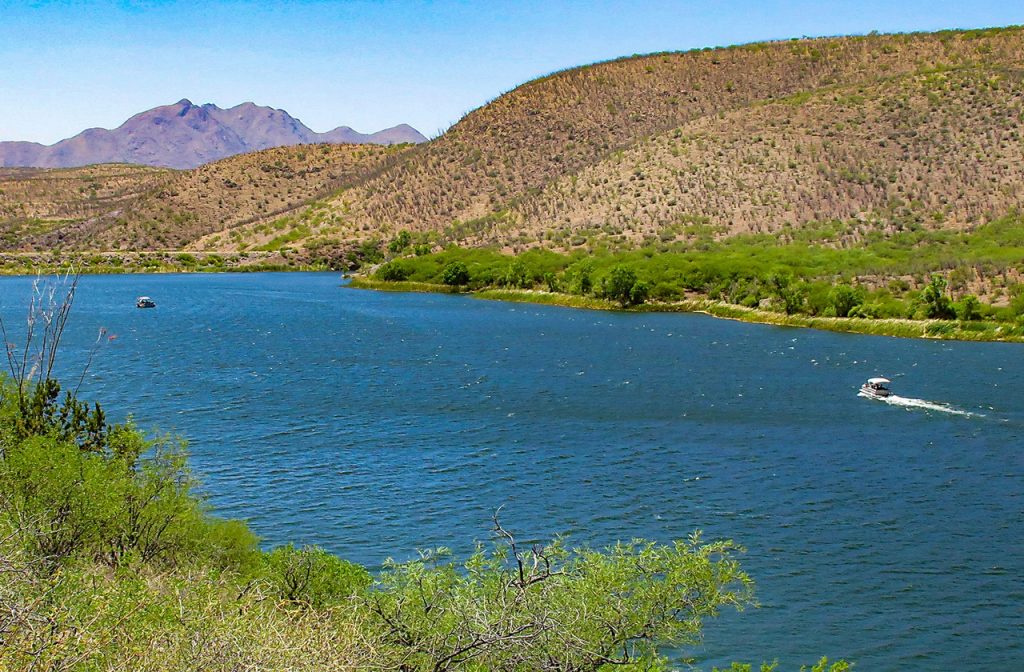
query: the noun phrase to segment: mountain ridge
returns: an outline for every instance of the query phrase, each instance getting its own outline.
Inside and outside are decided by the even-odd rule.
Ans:
[[[282,146],[323,143],[366,144],[395,144],[424,142],[426,138],[408,124],[402,124],[370,134],[360,133],[346,126],[339,126],[324,133],[317,133],[284,110],[247,102],[228,108],[221,108],[211,103],[196,105],[186,97],[175,103],[156,107],[133,115],[115,129],[91,128],[51,145],[24,141],[0,141],[0,167],[68,168],[107,163],[124,163],[181,169],[187,169],[239,154]]]
[[[855,249],[866,241],[933,232],[967,233],[1024,206],[1024,28],[1012,27],[985,30],[807,39],[631,57],[565,70],[528,82],[471,112],[440,137],[381,156],[335,155],[329,165],[305,148],[282,156],[251,154],[251,162],[220,164],[177,181],[166,197],[139,196],[156,177],[142,173],[62,179],[61,173],[0,173],[0,238],[6,250],[135,251],[179,249],[204,253],[244,254],[270,247],[296,258],[339,258],[328,250],[386,250],[405,230],[419,252],[455,245],[517,253],[538,248],[585,254],[645,248],[651,250],[746,235],[813,241],[837,249]],[[68,183],[58,207],[43,209],[47,186]],[[120,189],[127,195],[120,201],[103,199]]]

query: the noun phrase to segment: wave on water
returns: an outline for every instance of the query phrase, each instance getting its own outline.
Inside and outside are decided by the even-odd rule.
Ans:
[[[920,399],[903,397],[896,395],[892,395],[882,398],[860,392],[858,396],[877,400],[892,405],[907,408],[915,408],[946,413],[968,417],[984,417],[983,415],[956,408],[947,404]]]

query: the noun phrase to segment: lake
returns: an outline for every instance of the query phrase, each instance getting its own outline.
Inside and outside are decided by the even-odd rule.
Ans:
[[[100,401],[114,419],[131,415],[141,427],[187,438],[195,470],[219,515],[247,518],[266,543],[314,543],[370,567],[443,544],[464,555],[476,539],[488,540],[492,512],[525,540],[567,534],[571,544],[599,546],[636,536],[668,541],[701,529],[707,538],[731,538],[748,548],[742,563],[754,578],[761,607],[709,623],[704,646],[691,652],[703,665],[779,659],[788,670],[823,655],[853,659],[861,670],[991,669],[1024,662],[1024,345],[903,340],[762,326],[685,314],[619,314],[481,301],[461,296],[380,293],[343,288],[337,274],[86,276],[81,282],[60,365],[63,378],[76,380],[100,326],[109,329],[83,385],[83,395]],[[0,278],[0,311],[10,326],[24,314],[31,279]],[[857,387],[874,374],[890,377],[903,406],[857,397]],[[157,309],[137,310],[133,300],[142,293],[154,297]]]

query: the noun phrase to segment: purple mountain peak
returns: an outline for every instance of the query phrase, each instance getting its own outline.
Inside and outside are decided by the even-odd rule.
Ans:
[[[322,142],[391,144],[409,142],[424,142],[426,138],[405,124],[371,134],[361,134],[344,125],[326,133],[316,133],[286,111],[245,102],[225,110],[212,103],[196,106],[186,97],[172,105],[157,107],[135,115],[114,130],[92,129],[50,146],[23,142],[0,142],[0,167],[70,167],[101,163],[130,163],[177,168],[190,168],[236,154],[279,146]]]

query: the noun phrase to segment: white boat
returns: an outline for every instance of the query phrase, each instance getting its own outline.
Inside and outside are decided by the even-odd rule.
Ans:
[[[860,393],[865,396],[877,398],[884,398],[891,395],[891,391],[888,386],[892,381],[881,377],[874,377],[867,380],[860,388]]]
[[[155,302],[149,297],[145,296],[141,296],[137,298],[136,304],[137,308],[155,308],[156,306]]]

